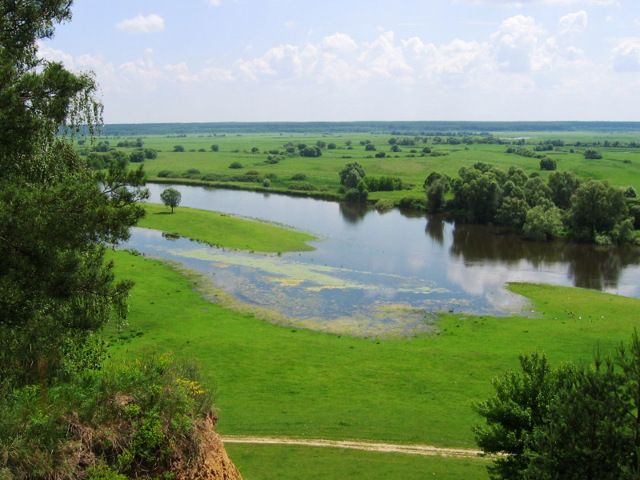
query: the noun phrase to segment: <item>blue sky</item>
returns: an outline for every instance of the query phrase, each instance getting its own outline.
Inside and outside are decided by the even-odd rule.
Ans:
[[[63,62],[69,69],[94,71],[101,89],[105,123],[252,121],[454,120],[599,120],[640,121],[640,3],[636,0],[275,0],[74,0],[72,22],[58,26],[55,37],[40,44],[41,56]]]

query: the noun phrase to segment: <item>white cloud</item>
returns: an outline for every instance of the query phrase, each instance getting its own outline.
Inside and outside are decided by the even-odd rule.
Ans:
[[[152,14],[145,16],[140,14],[133,18],[124,20],[116,24],[116,28],[133,34],[158,32],[164,30],[164,19],[156,14]]]
[[[341,33],[337,33],[330,36],[325,37],[322,41],[322,47],[329,50],[333,50],[345,52],[349,52],[353,51],[357,49],[357,45],[355,41],[347,34]]]
[[[612,61],[614,70],[620,72],[640,72],[640,37],[633,38],[628,38],[620,40],[617,46],[612,51]]]
[[[536,50],[540,36],[544,33],[542,27],[538,25],[533,17],[520,15],[516,15],[503,21],[498,31],[492,34],[490,38],[496,51],[495,57],[500,68],[506,71],[517,72],[525,72],[531,70],[531,62]]]
[[[221,6],[222,2],[221,0],[208,0],[208,3],[213,6],[217,7]]]
[[[588,23],[588,18],[587,13],[583,10],[575,13],[571,13],[564,16],[559,21],[561,28],[563,32],[577,32],[583,30],[587,27]]]

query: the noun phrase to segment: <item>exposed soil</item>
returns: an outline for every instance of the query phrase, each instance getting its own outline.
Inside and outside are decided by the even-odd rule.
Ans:
[[[243,436],[223,436],[222,439],[225,444],[231,443],[262,444],[296,445],[316,447],[328,447],[379,452],[398,453],[429,456],[439,456],[465,458],[470,458],[485,457],[484,451],[470,449],[448,448],[425,445],[406,445],[382,443],[317,439],[302,439],[287,437],[265,437]]]

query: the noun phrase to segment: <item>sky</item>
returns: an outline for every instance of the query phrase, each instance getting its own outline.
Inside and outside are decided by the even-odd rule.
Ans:
[[[530,121],[640,121],[640,2],[634,0],[352,0],[74,0],[72,21],[58,26],[54,38],[40,41],[39,55],[49,60],[60,61],[73,71],[93,71],[99,85],[105,123],[316,121],[453,120]]]

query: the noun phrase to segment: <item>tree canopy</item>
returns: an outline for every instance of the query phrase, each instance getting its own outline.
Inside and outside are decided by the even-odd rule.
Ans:
[[[81,366],[74,364],[72,351],[83,351],[95,341],[91,334],[113,318],[124,321],[127,311],[126,300],[129,283],[115,281],[111,265],[104,260],[105,247],[129,238],[129,228],[145,213],[135,202],[145,196],[142,170],[128,172],[126,156],[111,161],[107,171],[93,172],[76,155],[69,139],[58,135],[60,128],[66,126],[69,133],[82,124],[92,126],[100,122],[102,107],[95,99],[96,85],[89,73],[72,73],[59,63],[47,61],[37,56],[37,41],[52,36],[54,25],[70,19],[70,0],[24,0],[0,2],[0,190],[0,288],[0,379],[7,384],[43,383]],[[96,361],[100,348],[89,348],[90,353],[83,361]]]

